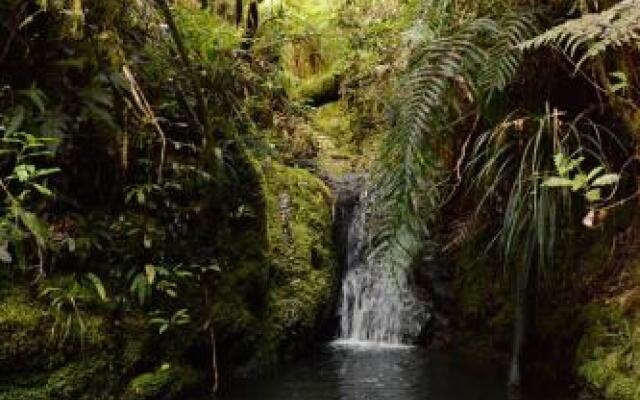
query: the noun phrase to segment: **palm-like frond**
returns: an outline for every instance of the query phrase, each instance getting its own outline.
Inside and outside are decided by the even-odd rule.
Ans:
[[[548,46],[559,46],[573,58],[581,51],[584,51],[578,62],[578,66],[588,59],[596,56],[609,49],[630,45],[640,48],[640,0],[625,0],[600,13],[590,13],[579,18],[570,20],[554,27],[521,45],[522,49],[533,49]]]
[[[438,184],[443,175],[440,165],[440,152],[443,139],[456,128],[457,122],[464,120],[464,109],[476,110],[472,106],[497,90],[503,90],[515,75],[521,57],[515,43],[533,35],[533,24],[531,18],[526,16],[515,16],[498,21],[487,18],[475,19],[450,32],[445,32],[417,50],[399,84],[399,95],[395,126],[383,142],[379,167],[374,173],[374,189],[377,193],[379,212],[386,216],[379,220],[379,226],[373,228],[381,248],[388,252],[392,263],[405,266],[424,245],[424,239],[429,236],[426,226],[435,216],[441,201],[441,189]]]
[[[479,84],[487,96],[485,102],[491,100],[493,92],[504,90],[509,85],[516,74],[519,66],[522,60],[522,53],[516,50],[519,44],[531,37],[536,32],[536,28],[534,24],[534,18],[528,14],[514,14],[506,17],[500,24],[500,29],[494,33],[495,37],[495,41],[488,52],[490,56],[486,60],[481,69],[477,79]]]

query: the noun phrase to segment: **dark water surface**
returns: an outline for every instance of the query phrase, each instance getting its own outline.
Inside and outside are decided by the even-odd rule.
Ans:
[[[471,362],[453,354],[436,352],[414,347],[377,347],[358,345],[331,344],[326,346],[317,354],[293,364],[282,366],[272,376],[255,380],[237,381],[223,399],[236,400],[463,400],[511,400],[505,387],[505,367],[485,363]],[[522,396],[527,400],[567,400],[571,397],[539,393]]]

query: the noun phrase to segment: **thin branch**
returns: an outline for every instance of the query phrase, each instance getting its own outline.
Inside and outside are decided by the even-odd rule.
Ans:
[[[157,173],[157,179],[159,184],[161,184],[163,180],[163,171],[166,155],[166,146],[167,140],[166,136],[145,96],[131,71],[130,70],[127,65],[123,65],[123,72],[125,77],[129,83],[134,101],[140,110],[154,127],[158,134],[161,144],[160,158]]]

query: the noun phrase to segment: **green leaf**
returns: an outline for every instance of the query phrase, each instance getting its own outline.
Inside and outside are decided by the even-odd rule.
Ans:
[[[12,257],[8,250],[8,242],[6,241],[1,243],[0,244],[0,261],[8,264],[12,262]]]
[[[571,190],[575,192],[584,188],[585,188],[588,182],[587,177],[587,175],[583,173],[578,173],[573,179],[573,185],[571,189]]]
[[[34,165],[22,164],[18,164],[20,165],[16,165],[13,172],[19,181],[23,183],[28,181],[30,177],[34,174],[35,170],[35,166]]]
[[[44,169],[40,169],[36,171],[34,171],[34,177],[40,177],[49,175],[57,173],[61,171],[60,168],[48,168]]]
[[[574,184],[573,180],[567,178],[557,177],[552,177],[545,179],[541,186],[548,187],[572,187]]]
[[[73,238],[69,237],[66,240],[66,242],[68,249],[70,253],[74,253],[76,249],[76,242]]]
[[[615,78],[618,82],[614,84],[612,84],[609,88],[611,92],[615,93],[626,90],[628,88],[629,84],[627,76],[624,72],[620,71],[616,71],[609,74],[612,78]]]
[[[610,89],[612,93],[616,93],[625,90],[628,86],[628,84],[626,83],[619,83],[615,84],[610,85]]]
[[[15,107],[7,125],[6,134],[9,135],[16,133],[23,123],[25,119],[25,108],[20,106]],[[12,140],[12,142],[21,142],[18,140]],[[6,138],[5,141],[9,141]]]
[[[150,264],[146,264],[144,268],[145,268],[145,273],[147,280],[148,284],[151,285],[154,283],[156,275],[157,269],[156,271],[156,267]]]
[[[147,295],[148,283],[143,273],[139,273],[134,278],[130,288],[131,293],[138,297],[138,301],[140,305],[144,305]]]
[[[48,229],[47,224],[35,215],[34,213],[19,209],[19,215],[20,219],[25,226],[28,230],[34,237],[37,243],[41,247],[45,247],[48,236]]]
[[[101,279],[98,276],[93,273],[88,273],[84,276],[91,282],[99,297],[101,301],[105,302],[108,301],[108,298],[106,290],[103,284]]]
[[[145,234],[143,240],[143,244],[145,249],[150,249],[152,246],[152,240],[149,236]]]
[[[602,197],[601,196],[601,190],[599,189],[592,189],[588,191],[587,191],[585,195],[586,200],[591,203],[594,202],[600,201]]]
[[[69,57],[51,64],[54,66],[68,68],[82,69],[87,62],[87,57]]]
[[[611,173],[607,174],[605,174],[597,178],[592,184],[594,186],[608,186],[614,184],[618,182],[620,178],[619,174]]]
[[[567,163],[566,159],[568,158],[562,153],[558,153],[553,156],[553,158],[554,164],[558,173],[561,175],[565,175],[565,170],[564,170]]]
[[[616,72],[611,72],[609,75],[614,78],[618,79],[620,81],[627,81],[627,75],[622,71],[614,71]]]
[[[569,157],[562,153],[558,153],[553,156],[555,166],[558,173],[562,178],[566,176],[580,166],[580,164],[584,161],[584,157],[580,157],[573,159]]]
[[[33,87],[26,90],[21,90],[17,92],[22,95],[30,99],[33,104],[37,107],[41,114],[44,114],[46,109],[45,102],[46,104],[46,96],[42,90]]]
[[[51,190],[44,186],[40,184],[33,182],[30,184],[40,193],[45,196],[49,197],[53,195],[53,193]]]
[[[598,175],[604,170],[604,168],[603,166],[599,166],[595,168],[590,172],[589,173],[587,177],[587,180],[590,181],[596,177]]]

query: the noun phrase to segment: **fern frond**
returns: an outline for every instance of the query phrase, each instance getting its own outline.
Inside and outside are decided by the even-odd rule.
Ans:
[[[379,211],[385,214],[377,230],[380,243],[390,255],[390,264],[406,266],[413,255],[423,248],[429,233],[427,226],[435,218],[441,202],[441,188],[439,184],[444,174],[440,165],[440,146],[442,139],[456,127],[456,121],[460,120],[461,110],[470,109],[469,105],[490,97],[491,92],[503,90],[514,77],[521,58],[516,43],[533,35],[533,20],[528,16],[519,15],[498,21],[487,18],[480,18],[469,21],[452,32],[446,32],[417,49],[400,84],[395,126],[384,139],[379,167],[374,173],[374,185],[378,195]]]
[[[580,51],[584,52],[578,60],[578,66],[588,59],[601,54],[609,49],[627,46],[634,46],[640,48],[640,0],[625,0],[600,13],[592,13],[586,14],[579,18],[567,21],[550,29],[542,34],[530,40],[523,42],[520,47],[524,50],[529,49],[534,49],[547,46],[559,46],[574,59]]]
[[[465,243],[470,241],[483,231],[487,226],[487,222],[484,215],[481,213],[473,212],[458,219],[457,219],[451,223],[451,231],[447,238],[446,244],[441,248],[444,253],[450,252],[459,248]]]
[[[479,84],[486,95],[485,103],[491,100],[493,94],[497,91],[503,91],[514,78],[522,59],[522,52],[518,50],[518,45],[532,36],[536,33],[535,21],[533,16],[528,14],[516,14],[508,16],[500,23],[501,29],[495,33],[494,44],[489,50],[490,55],[481,69],[478,79]]]

